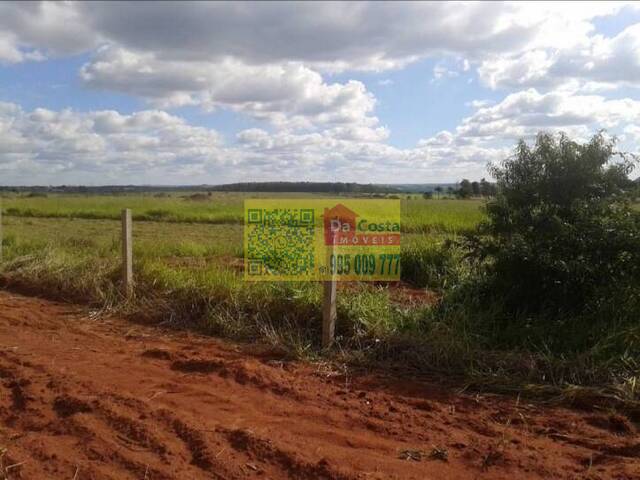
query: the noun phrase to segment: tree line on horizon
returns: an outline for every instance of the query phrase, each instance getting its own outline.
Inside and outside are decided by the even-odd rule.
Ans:
[[[439,198],[444,194],[445,194],[451,197],[462,198],[481,197],[485,198],[494,197],[497,193],[497,187],[495,183],[489,182],[484,178],[479,181],[470,181],[467,179],[463,179],[458,183],[456,187],[452,186],[445,188],[441,186],[437,186],[431,191],[424,192],[422,196],[426,199],[430,199],[434,197]]]
[[[188,192],[263,192],[354,193],[401,193],[401,190],[390,185],[378,184],[367,184],[336,182],[248,182],[219,185],[178,185],[174,186],[162,185],[116,185],[94,186],[72,185],[48,186],[0,186],[0,191],[16,193],[44,194],[51,193],[90,194],[120,194],[180,191]]]
[[[276,182],[248,182],[227,184],[213,187],[210,191],[245,192],[289,192],[348,193],[400,193],[400,190],[389,185],[373,184],[364,184],[344,182],[294,182],[278,181]]]

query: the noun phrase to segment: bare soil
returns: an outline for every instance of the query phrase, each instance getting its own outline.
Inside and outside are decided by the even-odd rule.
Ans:
[[[513,397],[463,394],[429,382],[395,378],[383,373],[355,373],[322,364],[292,362],[272,350],[241,346],[184,332],[174,332],[117,319],[93,316],[86,308],[0,292],[0,479],[386,479],[534,479],[563,478],[640,479],[640,442],[634,426],[626,418],[606,412],[588,412],[528,403]]]

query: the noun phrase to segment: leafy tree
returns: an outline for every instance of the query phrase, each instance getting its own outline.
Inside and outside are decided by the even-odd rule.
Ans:
[[[461,198],[467,198],[471,197],[473,193],[473,189],[470,181],[466,179],[462,179],[464,180],[461,180],[459,190],[458,188],[457,195]]]
[[[488,197],[495,196],[496,192],[496,187],[494,184],[487,182],[485,178],[482,178],[480,182],[480,193],[482,197]]]
[[[480,196],[481,191],[479,182],[475,181],[471,182],[471,187],[473,196]]]
[[[498,186],[497,197],[486,205],[488,221],[469,239],[473,258],[482,265],[484,291],[503,302],[508,311],[551,314],[547,318],[592,310],[613,299],[638,298],[640,283],[640,214],[632,208],[628,200],[632,185],[628,177],[634,165],[629,156],[615,157],[614,142],[600,133],[583,145],[562,135],[539,134],[533,147],[520,140],[513,156],[499,165],[490,167]]]
[[[443,190],[444,189],[440,186],[436,186],[435,189],[434,189],[437,194],[438,199],[440,197]]]
[[[433,197],[433,192],[428,191],[423,193],[423,198],[426,199],[432,199]]]

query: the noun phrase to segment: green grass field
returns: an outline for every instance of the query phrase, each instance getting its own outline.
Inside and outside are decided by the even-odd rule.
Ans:
[[[216,267],[225,268],[238,275],[242,256],[242,240],[243,202],[245,198],[275,197],[286,198],[310,197],[304,194],[250,194],[230,193],[198,194],[190,195],[174,193],[158,195],[125,195],[113,196],[51,195],[46,197],[16,196],[3,198],[5,234],[10,243],[6,256],[45,249],[62,252],[66,255],[95,256],[117,264],[119,255],[120,213],[123,208],[131,208],[133,213],[135,258],[139,261],[154,261],[167,267],[211,268]],[[410,261],[425,261],[423,253],[444,240],[473,229],[483,218],[482,201],[445,199],[426,200],[416,195],[401,198],[403,245],[409,276],[402,277],[420,287],[438,284],[437,280],[430,278],[431,269],[428,265],[420,271]]]
[[[123,208],[133,209],[134,265],[138,283],[137,300],[155,305],[144,313],[150,316],[167,315],[206,330],[244,337],[265,337],[265,328],[271,335],[287,336],[296,331],[305,333],[293,343],[296,349],[306,350],[316,342],[320,298],[318,285],[313,283],[289,283],[257,284],[243,281],[242,239],[243,199],[251,197],[306,197],[310,195],[216,193],[211,195],[199,194],[195,197],[175,193],[168,195],[103,196],[53,195],[46,197],[3,197],[5,246],[2,273],[16,283],[33,284],[44,291],[101,305],[114,305],[123,302],[119,290],[120,241],[120,213]],[[483,217],[481,200],[427,200],[415,195],[401,199],[403,231],[403,279],[410,289],[440,288],[450,266],[440,250],[444,241],[473,228]],[[340,298],[345,338],[358,342],[407,330],[417,323],[427,303],[402,304],[403,290],[365,283],[346,287],[351,293]],[[303,322],[304,328],[286,327]]]
[[[320,354],[321,286],[314,282],[244,282],[242,274],[243,201],[249,194],[221,193],[188,198],[176,193],[169,195],[12,197],[2,197],[4,237],[0,277],[4,283],[63,299],[89,303],[100,309],[243,340],[262,340],[285,348],[297,356],[313,357]],[[612,369],[609,363],[595,361],[609,341],[606,337],[590,352],[552,353],[537,345],[523,351],[498,351],[490,342],[491,335],[477,330],[474,317],[454,303],[438,300],[455,294],[468,272],[461,250],[454,244],[461,234],[472,231],[484,217],[481,200],[427,199],[402,197],[402,284],[346,283],[339,285],[338,303],[337,348],[333,355],[337,360],[361,363],[394,363],[419,371],[458,375],[470,383],[503,388],[540,382],[557,388],[568,384],[601,385],[623,382],[626,393],[637,377]],[[124,207],[133,209],[134,267],[136,286],[133,297],[125,298],[120,288],[120,212]],[[305,195],[254,195],[250,197],[300,197]]]
[[[243,224],[243,202],[245,198],[298,198],[312,196],[303,194],[253,194],[231,193],[198,194],[192,195],[174,193],[169,196],[139,195],[101,196],[66,195],[51,195],[46,197],[8,196],[2,199],[4,214],[10,216],[36,218],[64,218],[114,220],[119,219],[121,210],[125,208],[132,208],[134,221],[154,221],[159,222],[219,224]],[[408,200],[406,195],[401,199],[403,231],[415,233],[443,232],[456,233],[472,229],[483,217],[481,200],[456,200],[452,199],[426,200],[414,194]]]
[[[169,317],[207,331],[242,338],[269,338],[280,343],[284,342],[300,353],[308,350],[317,343],[320,308],[320,288],[316,283],[252,283],[243,281],[242,238],[243,194],[216,194],[194,201],[175,194],[170,197],[138,196],[58,196],[26,198],[4,198],[4,262],[0,268],[6,278],[64,298],[90,302],[98,305],[132,305],[122,297],[119,287],[120,243],[120,210],[125,207],[134,210],[133,231],[137,313],[156,318]],[[340,295],[340,307],[344,337],[351,343],[404,331],[414,325],[425,305],[419,303],[408,308],[394,301],[395,291],[375,284],[348,285],[349,295]],[[430,233],[405,233],[402,241],[408,260],[423,260],[422,252],[429,252],[458,231],[473,228],[473,218],[481,218],[481,201],[469,201],[409,199],[402,199],[403,222],[408,217],[413,230]],[[417,273],[415,265],[408,270],[415,289],[438,284],[439,271]],[[161,219],[149,213],[159,210],[167,212]]]
[[[156,268],[201,270],[221,269],[239,277],[242,272],[242,224],[236,220],[243,218],[243,196],[238,194],[218,194],[201,201],[186,200],[179,196],[156,198],[149,196],[96,197],[62,196],[4,199],[5,260],[45,251],[69,258],[81,258],[92,259],[116,266],[119,262],[120,248],[120,210],[125,207],[132,207],[134,220],[133,237],[136,264],[147,265],[153,262]],[[416,264],[425,260],[433,248],[448,238],[455,238],[457,233],[470,230],[482,218],[481,201],[429,200],[416,197],[402,200],[402,221],[407,225],[402,242],[408,274],[402,278],[419,287],[438,285],[438,274],[427,265],[419,269]],[[148,212],[152,210],[153,202],[157,202],[172,220],[151,220]],[[194,218],[213,218],[217,215],[216,222],[190,221]],[[229,218],[228,223],[218,223],[224,218]],[[99,216],[103,219],[88,219]]]

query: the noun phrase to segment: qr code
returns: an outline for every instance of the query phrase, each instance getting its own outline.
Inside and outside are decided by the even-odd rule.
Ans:
[[[247,249],[245,253],[247,260],[248,276],[305,276],[313,274],[315,263],[315,221],[313,209],[256,209],[247,209],[246,236]]]

